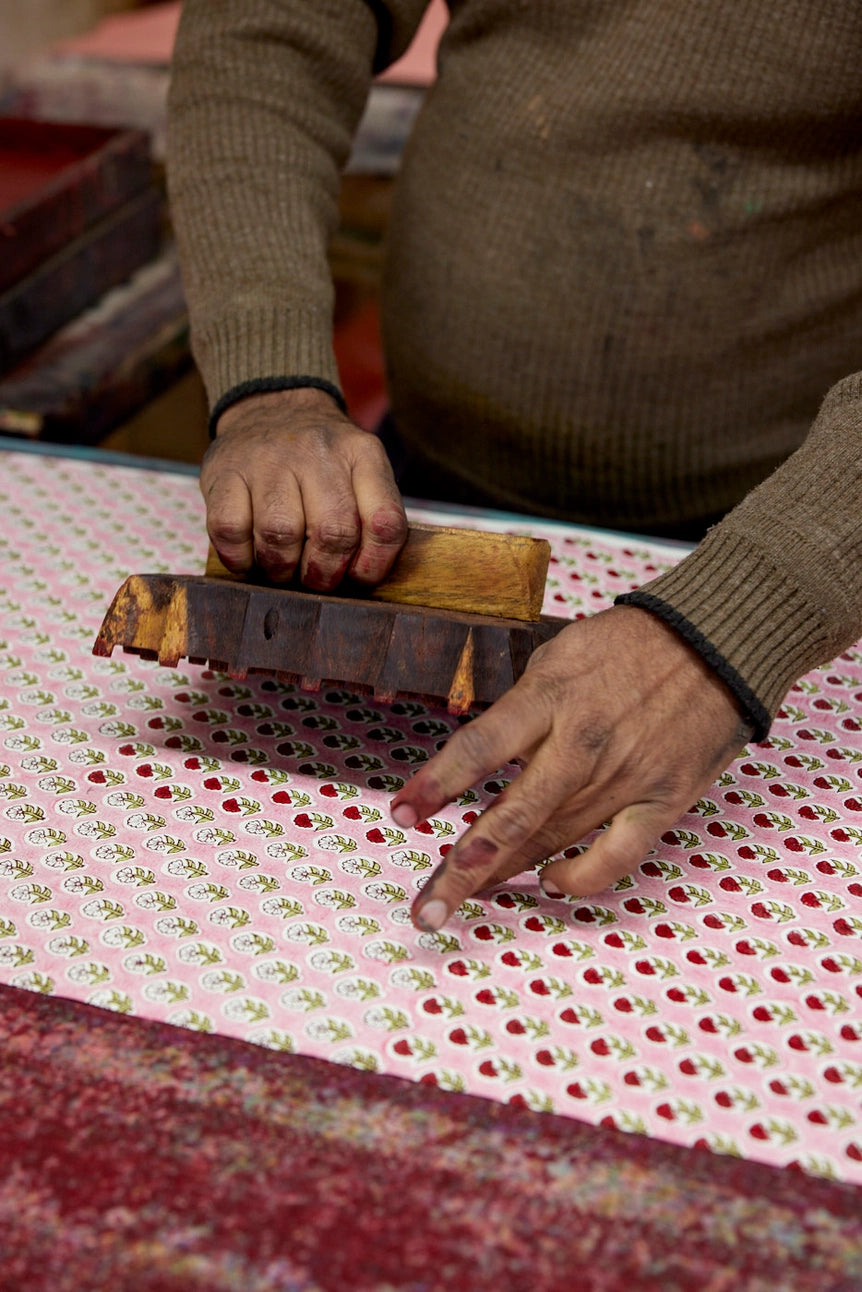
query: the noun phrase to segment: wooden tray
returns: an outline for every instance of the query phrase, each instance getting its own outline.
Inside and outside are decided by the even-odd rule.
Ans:
[[[0,116],[0,294],[28,275],[46,261],[143,191],[151,181],[151,160],[147,134],[141,131],[39,121]]]
[[[159,190],[151,186],[111,213],[42,263],[31,273],[0,294],[0,372],[5,372],[55,332],[154,257],[160,246],[163,201]]]
[[[191,368],[187,314],[176,253],[172,245],[167,245],[156,259],[149,262],[125,284],[105,296],[4,375],[0,375],[0,432],[47,440],[83,444],[95,443],[143,408]]]

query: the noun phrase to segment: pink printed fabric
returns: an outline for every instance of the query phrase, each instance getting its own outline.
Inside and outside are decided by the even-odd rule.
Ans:
[[[0,978],[16,986],[521,1105],[856,1182],[862,1181],[862,652],[858,647],[796,685],[765,744],[748,749],[632,875],[593,901],[545,899],[532,873],[464,906],[439,935],[420,934],[409,924],[409,901],[456,836],[516,773],[505,767],[438,817],[411,832],[396,829],[387,813],[391,793],[449,734],[455,722],[443,711],[407,700],[388,706],[334,687],[312,695],[269,679],[238,680],[181,662],[175,671],[118,652],[108,661],[89,653],[104,611],[121,581],[132,571],[201,571],[205,549],[202,506],[194,477],[4,451],[0,492]],[[522,529],[548,537],[554,550],[545,609],[573,616],[595,611],[679,558],[679,549],[537,522]],[[414,519],[502,528],[504,522],[415,509]]]

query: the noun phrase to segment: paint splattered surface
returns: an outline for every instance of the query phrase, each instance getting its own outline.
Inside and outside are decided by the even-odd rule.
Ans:
[[[545,900],[533,875],[466,904],[441,935],[420,935],[409,924],[408,902],[457,833],[516,773],[507,767],[418,830],[399,831],[387,816],[390,793],[453,729],[447,713],[407,701],[385,707],[341,689],[309,695],[267,678],[239,682],[186,664],[170,671],[129,656],[97,661],[89,651],[107,602],[128,572],[200,570],[205,546],[197,482],[183,476],[5,452],[0,497],[7,522],[0,543],[0,978],[11,985],[519,1105],[843,1179],[862,1181],[862,650],[806,677],[789,696],[767,744],[750,748],[626,881],[591,902]],[[680,555],[670,548],[541,523],[554,551],[545,609],[574,616],[600,608]],[[452,524],[453,516],[420,509],[414,518]]]

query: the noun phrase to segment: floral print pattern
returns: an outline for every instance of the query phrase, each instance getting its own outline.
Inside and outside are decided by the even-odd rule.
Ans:
[[[202,504],[191,476],[6,451],[3,455],[0,608],[0,982],[118,1011],[528,1107],[845,1180],[862,1181],[862,648],[803,678],[790,693],[765,744],[750,746],[630,876],[593,901],[545,899],[532,873],[464,905],[443,932],[422,935],[409,922],[409,902],[458,834],[517,772],[507,766],[415,831],[398,830],[387,814],[390,794],[447,738],[458,719],[415,701],[378,704],[343,687],[308,694],[271,678],[237,679],[183,662],[174,671],[126,654],[98,660],[89,653],[103,613],[120,582],[131,572],[201,570],[205,552]],[[680,557],[681,548],[539,522],[523,527],[553,544],[545,610],[573,617],[596,611]],[[512,521],[415,507],[414,520],[503,528]]]

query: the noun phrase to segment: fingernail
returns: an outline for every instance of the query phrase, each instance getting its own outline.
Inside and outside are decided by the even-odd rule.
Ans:
[[[424,930],[430,932],[437,932],[443,925],[448,915],[448,909],[444,901],[440,899],[431,899],[417,913],[417,921]]]
[[[406,803],[401,803],[391,809],[391,815],[396,824],[402,827],[410,828],[416,825],[419,819],[418,814],[412,806]]]
[[[561,898],[565,896],[563,892],[554,882],[551,878],[540,877],[540,886],[546,897],[553,898]]]

